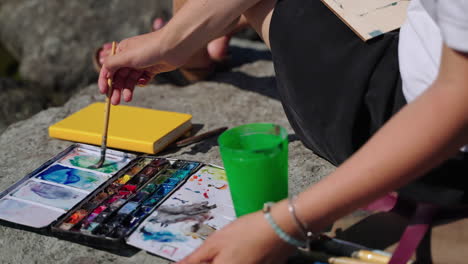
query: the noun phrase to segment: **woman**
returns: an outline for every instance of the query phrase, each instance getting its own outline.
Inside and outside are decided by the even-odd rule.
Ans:
[[[122,93],[125,100],[130,100],[135,84],[145,84],[157,73],[174,70],[186,64],[191,56],[210,41],[230,32],[242,14],[261,36],[272,52],[281,100],[292,126],[305,145],[340,167],[330,175],[301,193],[294,202],[297,218],[313,232],[320,230],[342,216],[422,176],[454,155],[468,142],[468,41],[468,2],[461,0],[444,1],[426,0],[413,0],[410,5],[407,23],[402,27],[401,33],[391,32],[367,43],[361,41],[319,1],[287,0],[232,0],[189,0],[165,26],[158,31],[124,40],[120,43],[116,54],[106,60],[100,74],[99,85],[102,94],[107,90],[106,78],[113,76],[115,89],[112,96],[112,103],[118,104]],[[202,263],[275,263],[283,261],[293,249],[290,238],[300,239],[302,234],[288,210],[288,201],[284,200],[274,205],[270,211],[272,219],[279,226],[275,228],[258,212],[242,217],[213,235],[195,252],[179,263],[189,264]],[[446,172],[445,165],[437,170],[439,179]],[[290,239],[279,238],[279,232],[285,233]]]

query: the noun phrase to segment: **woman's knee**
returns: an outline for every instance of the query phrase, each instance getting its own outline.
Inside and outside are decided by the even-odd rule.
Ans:
[[[262,0],[246,11],[244,15],[251,27],[255,28],[254,29],[264,41],[268,47],[270,47],[269,32],[271,19],[276,2],[276,0]]]

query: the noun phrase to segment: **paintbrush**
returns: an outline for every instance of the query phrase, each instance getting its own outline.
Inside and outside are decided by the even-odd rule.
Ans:
[[[189,137],[179,141],[175,142],[175,147],[179,147],[178,148],[187,146],[191,144],[199,142],[210,137],[218,135],[227,130],[227,127],[222,127],[215,129],[201,134]]]
[[[214,129],[198,135],[191,136],[175,142],[171,144],[164,149],[164,151],[174,151],[186,146],[192,145],[192,144],[200,142],[211,137],[217,136],[226,130],[227,130],[227,127],[219,127],[221,128]]]
[[[348,257],[339,257],[327,254],[322,252],[316,251],[315,251],[304,252],[304,256],[314,261],[318,261],[322,263],[337,264],[371,264],[374,262],[370,262],[363,260],[356,259]]]
[[[111,102],[110,98],[112,94],[113,90],[112,85],[112,79],[109,77],[107,80],[108,84],[108,88],[107,92],[105,108],[104,115],[104,127],[102,136],[101,151],[100,159],[96,164],[89,167],[89,168],[96,169],[102,167],[105,161],[105,157],[107,148],[107,138],[108,130],[110,115]],[[115,55],[116,45],[116,41],[112,42],[112,48],[111,55]]]
[[[322,235],[321,240],[319,240],[315,246],[320,250],[327,252],[334,255],[350,257],[378,264],[386,264],[390,262],[392,256],[390,253],[382,251],[378,251],[355,243],[334,238]],[[415,262],[411,260],[406,263],[411,264]]]

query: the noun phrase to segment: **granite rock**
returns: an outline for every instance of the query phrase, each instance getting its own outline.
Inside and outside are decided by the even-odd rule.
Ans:
[[[48,98],[42,89],[37,89],[37,86],[32,84],[14,80],[8,78],[0,77],[0,102],[2,102],[0,105],[0,133],[10,124],[19,120],[27,118],[42,110],[47,106]]]
[[[51,87],[58,91],[67,91],[91,83],[97,76],[92,66],[91,59],[95,49],[104,43],[114,40],[118,41],[131,36],[148,32],[151,28],[151,23],[154,18],[160,16],[168,18],[171,5],[171,0],[141,0],[137,1],[119,0],[96,1],[92,0],[68,1],[28,0],[2,0],[0,4],[0,40],[10,52],[20,63],[20,74],[25,79],[34,81],[46,87]]]

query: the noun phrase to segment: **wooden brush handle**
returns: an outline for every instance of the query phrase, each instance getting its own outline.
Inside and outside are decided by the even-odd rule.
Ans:
[[[108,89],[106,98],[106,102],[104,114],[104,127],[101,146],[104,151],[107,145],[107,138],[109,122],[111,105],[110,98],[112,94],[113,90],[112,84],[112,80],[113,79],[109,78],[107,79],[108,83]],[[112,44],[112,48],[111,55],[115,54],[116,47],[116,43],[115,40]]]

